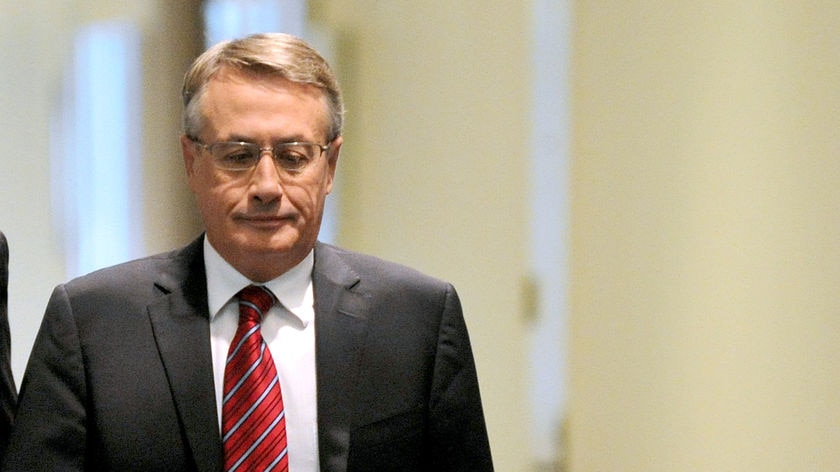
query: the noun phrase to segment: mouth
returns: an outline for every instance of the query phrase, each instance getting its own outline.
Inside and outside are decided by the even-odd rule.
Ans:
[[[275,229],[288,224],[292,223],[297,220],[296,215],[288,214],[286,215],[242,215],[236,219],[240,222],[251,227],[259,229]]]

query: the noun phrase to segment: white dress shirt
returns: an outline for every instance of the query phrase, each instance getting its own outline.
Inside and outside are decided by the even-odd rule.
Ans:
[[[318,446],[313,288],[311,275],[314,263],[314,252],[310,253],[302,262],[278,278],[263,284],[273,292],[280,303],[274,305],[262,321],[262,334],[274,360],[279,377],[286,416],[287,441],[290,472],[319,472]],[[217,408],[221,431],[223,384],[226,357],[238,325],[238,304],[234,297],[243,288],[253,283],[227,263],[204,237],[204,258],[206,267],[212,356]]]

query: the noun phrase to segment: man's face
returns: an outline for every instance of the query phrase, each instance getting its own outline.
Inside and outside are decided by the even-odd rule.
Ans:
[[[189,185],[196,198],[209,241],[222,257],[252,281],[264,282],[279,276],[301,261],[314,246],[319,230],[326,196],[331,190],[341,143],[340,137],[327,144],[328,115],[326,101],[318,88],[277,78],[262,78],[224,66],[209,82],[199,105],[204,118],[204,125],[197,139],[206,144],[224,141],[244,141],[254,143],[264,148],[283,142],[310,142],[330,145],[330,149],[316,157],[301,173],[293,175],[277,168],[269,153],[263,153],[255,168],[244,171],[231,171],[218,168],[209,152],[182,136],[182,149]]]

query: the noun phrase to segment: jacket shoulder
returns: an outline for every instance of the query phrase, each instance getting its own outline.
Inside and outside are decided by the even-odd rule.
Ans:
[[[75,295],[102,293],[114,294],[139,291],[142,287],[154,287],[165,292],[174,291],[187,280],[200,274],[203,278],[203,254],[201,238],[182,248],[133,260],[97,270],[88,274],[75,278],[62,285],[68,294]]]
[[[322,263],[321,267],[327,266],[327,270],[336,270],[342,268],[348,270],[361,280],[363,285],[368,281],[375,281],[380,284],[436,288],[441,289],[452,287],[450,283],[405,265],[370,255],[326,244],[320,243],[316,247],[316,266],[319,266],[319,256]]]

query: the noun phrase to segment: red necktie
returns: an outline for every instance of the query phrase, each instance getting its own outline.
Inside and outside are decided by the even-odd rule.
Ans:
[[[266,288],[251,285],[239,292],[239,326],[231,344],[224,375],[224,396],[222,414],[222,430],[224,453],[224,470],[261,471],[275,470],[283,472],[288,470],[288,460],[284,410],[278,374],[269,350],[261,334],[260,328],[263,315],[268,312],[274,302],[273,294]]]

